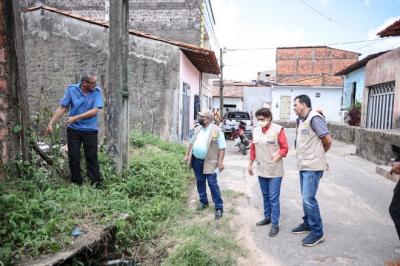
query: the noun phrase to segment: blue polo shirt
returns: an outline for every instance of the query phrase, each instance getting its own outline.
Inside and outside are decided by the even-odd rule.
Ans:
[[[103,108],[103,100],[101,88],[97,87],[92,91],[89,91],[85,96],[80,87],[80,83],[76,84],[69,85],[65,92],[63,97],[60,102],[60,105],[64,107],[69,108],[69,116],[73,116],[81,114],[86,112],[94,108]],[[80,120],[68,126],[70,128],[83,131],[98,131],[97,113],[95,116],[88,118]]]

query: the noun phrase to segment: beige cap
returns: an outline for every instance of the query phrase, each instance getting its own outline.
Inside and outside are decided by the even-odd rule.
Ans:
[[[200,112],[198,112],[198,116],[199,115],[203,117],[215,118],[214,117],[214,115],[210,110],[206,109]]]

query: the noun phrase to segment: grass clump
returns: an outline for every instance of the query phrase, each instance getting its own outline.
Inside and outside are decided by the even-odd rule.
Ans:
[[[225,222],[221,221],[217,223],[213,222],[197,223],[192,223],[177,227],[175,227],[173,234],[182,242],[170,255],[162,264],[166,266],[175,265],[196,265],[200,266],[211,265],[235,265],[237,256],[245,255],[232,236],[234,233],[229,230],[229,226]]]
[[[103,187],[99,189],[94,188],[87,184],[79,187],[55,175],[56,171],[49,171],[42,166],[31,170],[32,174],[27,177],[8,180],[0,183],[0,261],[5,264],[13,264],[21,260],[59,251],[70,244],[72,239],[71,234],[74,227],[79,226],[83,223],[99,226],[109,224],[121,213],[126,213],[130,216],[125,220],[117,222],[117,238],[116,245],[120,248],[121,252],[135,242],[155,239],[162,229],[163,221],[170,219],[185,208],[188,171],[181,162],[183,155],[184,148],[177,144],[172,144],[165,142],[154,136],[147,135],[141,137],[142,148],[136,148],[128,170],[124,178],[117,175],[112,163],[108,160],[103,150],[99,155],[99,160],[103,181]],[[145,149],[147,145],[154,145],[158,149]]]

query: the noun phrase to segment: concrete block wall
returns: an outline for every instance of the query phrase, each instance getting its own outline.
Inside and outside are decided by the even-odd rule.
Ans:
[[[130,27],[136,30],[146,32],[157,36],[180,41],[199,46],[201,37],[200,33],[201,21],[201,6],[202,0],[177,0],[159,1],[137,0],[130,0],[129,7]],[[73,0],[69,1],[63,0],[20,0],[24,7],[29,7],[42,4],[57,8],[64,10],[70,11],[83,16],[88,16],[108,21],[109,5],[109,0]]]
[[[107,73],[108,49],[108,29],[89,23],[46,11],[41,14],[41,10],[24,13],[25,51],[26,57],[27,79],[31,114],[35,114],[43,105],[39,100],[43,98],[43,94],[49,99],[52,111],[57,107],[67,85],[74,81],[82,71],[91,70],[98,74],[98,81],[103,74],[105,81],[104,93],[107,93],[107,87],[108,77]],[[174,102],[176,98],[173,93],[179,88],[178,74],[179,68],[179,49],[172,45],[130,35],[130,47],[128,81],[130,100],[129,111],[130,129],[136,129],[147,132],[152,132],[166,139],[174,133]],[[104,132],[104,117],[99,115],[100,133]]]
[[[131,0],[129,4],[130,6],[130,24],[131,28],[154,34],[154,35],[181,41],[195,45],[200,46],[200,39],[201,13],[200,9],[202,1],[200,0],[183,0],[155,1],[137,0],[133,1]]]
[[[83,16],[87,16],[95,18],[104,20],[108,20],[108,8],[109,4],[108,0],[18,0],[22,8],[26,8],[41,5],[45,5],[67,11],[72,11],[76,14]]]
[[[395,144],[400,145],[400,132],[383,130],[373,130],[345,125],[330,123],[327,125],[333,138],[344,142],[356,145],[356,155],[380,165],[387,165],[394,156],[391,150],[391,144]]]

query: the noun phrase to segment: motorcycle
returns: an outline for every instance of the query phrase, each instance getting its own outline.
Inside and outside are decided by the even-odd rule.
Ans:
[[[244,122],[240,122],[238,128],[236,129],[232,129],[231,140],[232,138],[235,142],[235,146],[237,146],[242,154],[245,155],[247,154],[247,150],[250,149],[250,142],[249,138],[245,135],[245,131],[246,125]]]

